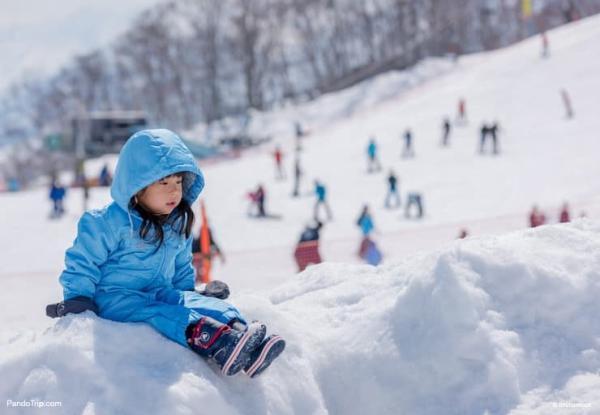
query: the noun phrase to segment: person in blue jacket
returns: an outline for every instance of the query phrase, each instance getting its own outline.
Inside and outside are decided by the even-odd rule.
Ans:
[[[332,212],[326,198],[327,194],[327,190],[324,184],[318,180],[314,180],[314,190],[316,197],[316,202],[314,206],[314,210],[313,215],[315,221],[320,221],[319,216],[319,211],[320,205],[324,207],[328,220],[332,220],[333,218]]]
[[[360,215],[356,223],[360,228],[364,237],[369,236],[374,229],[374,224],[372,216],[369,209],[368,205],[364,205]]]
[[[176,134],[166,129],[140,131],[129,138],[121,151],[111,189],[112,203],[101,209],[84,213],[78,225],[78,233],[72,247],[67,250],[65,259],[66,267],[59,279],[64,291],[64,301],[47,307],[47,314],[53,317],[91,309],[104,318],[122,322],[145,322],[171,340],[191,349],[202,357],[217,364],[224,375],[233,375],[241,371],[252,377],[263,372],[285,347],[285,341],[278,335],[266,336],[266,326],[258,322],[247,323],[237,308],[213,295],[210,285],[201,293],[195,291],[192,261],[192,227],[194,216],[191,206],[204,187],[204,178],[191,153]]]
[[[53,208],[51,216],[53,218],[60,218],[64,213],[64,200],[66,193],[65,187],[60,184],[57,180],[54,180],[51,185],[50,189],[49,196],[53,204]]]
[[[367,148],[368,164],[368,172],[370,173],[374,171],[376,172],[381,170],[381,165],[377,157],[377,145],[373,136],[369,141]]]

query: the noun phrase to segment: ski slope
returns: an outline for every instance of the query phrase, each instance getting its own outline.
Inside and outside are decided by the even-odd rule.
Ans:
[[[262,319],[287,339],[289,347],[279,363],[260,381],[220,378],[207,365],[143,326],[118,324],[89,316],[53,322],[43,316],[44,304],[61,299],[58,281],[65,250],[74,238],[82,203],[77,189],[69,192],[66,216],[58,221],[47,220],[50,207],[45,188],[1,195],[0,240],[3,317],[0,332],[0,369],[5,376],[0,392],[3,399],[63,400],[63,413],[135,413],[140,406],[159,413],[195,413],[201,401],[223,413],[414,413],[418,414],[557,413],[552,403],[589,403],[588,413],[600,413],[600,329],[598,325],[598,218],[600,214],[600,140],[600,75],[600,18],[595,17],[549,32],[551,58],[540,58],[541,43],[536,37],[502,50],[465,57],[455,63],[431,59],[406,72],[388,74],[316,101],[254,115],[250,130],[258,136],[272,135],[287,155],[288,181],[275,181],[274,144],[250,151],[238,159],[202,164],[207,184],[203,197],[216,238],[226,253],[226,264],[216,264],[215,277],[230,283],[234,301],[249,317]],[[322,236],[322,253],[327,262],[296,276],[292,250],[301,230],[313,215],[312,181],[317,178],[327,185],[335,220],[326,224]],[[421,221],[403,219],[401,211],[383,209],[388,169],[398,173],[402,198],[409,190],[423,192],[426,216]],[[383,267],[360,266],[356,253],[361,236],[355,222],[363,203],[370,203],[377,230],[375,237],[386,257]],[[537,203],[554,223],[562,201],[570,202],[573,217],[584,211],[588,219],[574,223],[525,231],[527,212]],[[302,142],[303,198],[292,198],[293,122],[297,119],[311,132]],[[246,193],[261,183],[267,188],[267,210],[283,215],[281,220],[248,219]],[[477,154],[481,122],[500,122],[500,156]],[[440,147],[442,118],[455,118],[457,100],[466,98],[468,124],[453,127],[449,148]],[[366,147],[371,134],[376,137],[384,170],[377,174],[367,174]],[[406,128],[413,130],[416,158],[401,159],[401,135]],[[570,92],[576,117],[566,120],[560,96],[562,87]],[[88,206],[97,208],[110,201],[108,189],[94,189]],[[97,174],[105,160],[114,165],[114,157],[88,163],[88,175]],[[472,236],[465,241],[454,241],[463,226]]]

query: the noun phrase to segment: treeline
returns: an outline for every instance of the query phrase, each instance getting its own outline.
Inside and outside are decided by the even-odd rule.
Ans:
[[[71,118],[83,112],[97,110],[132,109],[145,111],[152,123],[176,129],[188,128],[201,121],[210,123],[226,116],[244,114],[250,108],[263,110],[283,102],[311,99],[321,94],[343,88],[387,70],[405,68],[425,57],[465,53],[502,47],[539,31],[600,11],[599,0],[546,1],[525,20],[521,1],[484,0],[178,0],[159,5],[143,13],[127,31],[106,50],[97,50],[75,58],[52,78],[25,80],[13,86],[2,101],[3,121],[0,126],[4,137],[40,135],[47,131],[60,131],[67,128]]]

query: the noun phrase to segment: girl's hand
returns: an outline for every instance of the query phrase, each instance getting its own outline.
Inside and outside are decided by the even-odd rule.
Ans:
[[[227,284],[218,280],[214,280],[202,286],[196,291],[200,294],[206,296],[213,297],[224,300],[228,298],[230,294],[229,288]]]

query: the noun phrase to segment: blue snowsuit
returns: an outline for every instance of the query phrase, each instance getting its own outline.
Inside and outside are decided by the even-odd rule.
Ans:
[[[225,324],[235,319],[245,322],[237,309],[224,301],[194,293],[195,274],[192,265],[191,236],[187,239],[173,230],[169,224],[164,226],[164,241],[157,250],[157,244],[139,238],[139,230],[142,220],[137,211],[129,206],[131,196],[159,179],[178,172],[185,172],[183,183],[183,198],[191,205],[204,187],[204,179],[191,153],[176,134],[166,129],[140,131],[129,138],[121,151],[111,189],[112,203],[101,209],[86,212],[79,221],[77,236],[72,247],[66,251],[65,269],[60,277],[65,300],[80,296],[92,298],[98,306],[100,316],[107,319],[124,322],[145,322],[170,339],[187,347],[185,332],[187,327],[206,315]]]

